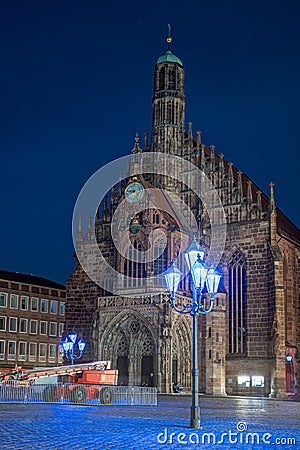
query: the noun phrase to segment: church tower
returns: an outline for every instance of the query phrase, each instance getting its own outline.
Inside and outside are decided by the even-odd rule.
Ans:
[[[167,38],[168,48],[165,54],[159,57],[155,66],[154,75],[154,92],[152,100],[152,140],[151,151],[156,152],[171,153],[180,156],[182,151],[182,146],[184,134],[185,120],[185,106],[184,83],[184,70],[182,61],[171,52],[170,45],[173,39],[170,35],[170,24],[169,26],[169,34]]]

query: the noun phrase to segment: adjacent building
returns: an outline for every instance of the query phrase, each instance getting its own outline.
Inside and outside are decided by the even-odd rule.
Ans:
[[[185,130],[184,66],[181,60],[171,51],[170,44],[166,53],[158,58],[154,71],[154,89],[152,103],[152,134],[150,143],[146,133],[143,151],[137,137],[132,153],[132,161],[150,151],[178,156],[193,163],[206,175],[219,195],[226,215],[227,233],[225,247],[218,267],[224,278],[216,297],[213,312],[199,319],[199,332],[200,388],[202,392],[225,395],[261,395],[283,397],[294,395],[299,386],[300,306],[299,295],[300,231],[276,206],[273,182],[267,195],[211,145],[202,142],[200,131],[194,135],[191,122]],[[67,282],[66,329],[75,329],[87,342],[85,359],[111,359],[113,367],[119,368],[119,378],[121,383],[154,385],[164,392],[170,392],[173,382],[180,382],[186,390],[191,387],[191,318],[172,311],[168,294],[154,292],[146,281],[148,277],[163,272],[174,258],[183,266],[182,253],[192,236],[189,230],[179,233],[184,227],[184,218],[173,220],[171,199],[162,193],[155,209],[150,207],[148,194],[143,195],[144,211],[133,217],[120,217],[119,226],[124,228],[124,237],[128,235],[132,246],[122,255],[115,246],[111,233],[111,222],[120,202],[132,201],[133,195],[155,186],[176,194],[192,212],[201,232],[201,245],[209,250],[212,237],[212,227],[206,208],[201,199],[186,185],[173,179],[151,176],[144,178],[137,173],[113,187],[98,210],[94,228],[84,232],[79,218],[77,241],[77,249],[85,248],[88,256],[90,237],[96,234],[98,245],[106,259],[119,273],[135,277],[135,282],[124,284],[124,294],[115,295],[108,282],[103,288],[93,282],[85,272],[76,258],[76,268]],[[145,250],[154,235],[151,247],[157,258],[151,262],[135,257]],[[189,283],[181,283],[177,298],[178,303],[191,296]],[[95,269],[104,280],[107,271],[98,265]],[[166,214],[166,203],[171,213]]]
[[[62,362],[62,357],[59,351],[59,343],[64,330],[65,310],[65,286],[38,276],[0,270],[0,369],[6,369],[15,368],[16,365],[25,368],[31,368],[35,366],[53,366]]]

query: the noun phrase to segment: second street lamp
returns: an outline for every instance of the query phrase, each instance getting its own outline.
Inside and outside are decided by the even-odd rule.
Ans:
[[[178,307],[175,302],[175,295],[178,289],[182,274],[173,261],[167,271],[165,271],[165,279],[170,295],[173,309],[182,314],[190,314],[192,317],[192,400],[190,423],[190,428],[200,428],[199,387],[198,348],[198,321],[197,319],[199,314],[207,314],[212,310],[214,303],[214,297],[217,292],[221,276],[216,270],[213,261],[210,267],[206,265],[203,259],[205,253],[195,239],[185,252],[185,257],[192,279],[192,299],[190,299],[183,305]],[[210,306],[206,309],[205,301],[202,300],[202,293],[205,285],[210,298]]]
[[[61,344],[63,348],[65,355],[66,358],[71,360],[73,365],[74,364],[74,360],[76,360],[80,358],[81,357],[86,345],[82,338],[78,340],[78,335],[74,332],[70,332],[66,338]],[[77,352],[76,349],[76,345],[77,347]]]

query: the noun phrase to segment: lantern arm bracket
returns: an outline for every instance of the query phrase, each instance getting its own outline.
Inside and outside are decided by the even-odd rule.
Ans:
[[[175,303],[175,296],[171,299],[172,305],[172,306],[176,312],[183,314],[191,314],[193,309],[193,303],[191,302],[189,302],[182,306],[182,308],[178,308]]]
[[[214,297],[212,294],[210,297],[210,304],[208,309],[205,309],[205,307],[201,302],[200,307],[201,311],[199,312],[202,314],[207,314],[212,311],[214,304]]]

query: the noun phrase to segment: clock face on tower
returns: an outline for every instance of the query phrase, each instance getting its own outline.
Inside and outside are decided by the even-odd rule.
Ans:
[[[132,182],[126,187],[125,192],[125,196],[126,200],[130,203],[135,203],[139,201],[142,197],[144,193],[144,187],[138,182]]]

